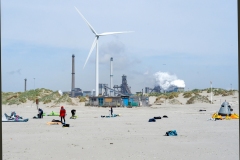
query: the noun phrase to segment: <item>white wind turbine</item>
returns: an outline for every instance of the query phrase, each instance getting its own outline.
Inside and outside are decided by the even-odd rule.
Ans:
[[[94,40],[91,48],[87,58],[86,60],[83,68],[84,68],[92,52],[96,45],[96,83],[95,96],[98,96],[99,92],[98,84],[99,82],[99,76],[98,72],[99,74],[98,67],[98,40],[100,36],[103,36],[116,34],[127,33],[131,32],[133,31],[117,32],[106,32],[99,34],[96,32],[90,24],[81,13],[76,7],[75,8],[80,15],[85,21],[91,30],[95,35],[95,39]]]

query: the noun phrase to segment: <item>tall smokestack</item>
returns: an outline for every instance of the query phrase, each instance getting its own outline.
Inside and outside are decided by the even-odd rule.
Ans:
[[[26,85],[27,79],[23,79],[25,80],[25,85],[24,90],[26,93]]]
[[[111,56],[110,61],[110,87],[112,90],[113,83],[113,59]],[[112,96],[112,91],[111,89],[110,92],[110,96]]]
[[[75,97],[75,89],[74,91],[75,85],[75,64],[74,60],[75,56],[73,53],[72,58],[72,85],[71,92],[72,92],[71,96],[74,97]]]

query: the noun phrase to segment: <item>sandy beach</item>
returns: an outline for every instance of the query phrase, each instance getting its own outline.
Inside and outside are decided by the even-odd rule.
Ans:
[[[61,119],[57,116],[46,116],[42,119],[33,119],[37,114],[37,110],[36,105],[31,102],[18,105],[2,105],[2,113],[10,114],[12,110],[24,118],[29,118],[28,122],[15,123],[7,122],[2,122],[3,133],[3,160],[13,160],[17,159],[26,160],[30,160],[54,159],[63,160],[67,159],[72,160],[83,160],[94,159],[98,160],[115,159],[117,160],[130,159],[146,160],[151,159],[164,159],[173,160],[180,159],[184,160],[197,159],[203,160],[210,159],[228,159],[235,160],[239,159],[239,119],[213,121],[209,120],[214,112],[218,112],[221,104],[224,100],[230,103],[233,109],[233,113],[239,114],[239,96],[237,91],[234,95],[224,97],[220,96],[213,96],[213,100],[214,104],[204,103],[186,104],[187,98],[183,98],[181,93],[177,99],[183,104],[181,105],[168,104],[168,100],[164,103],[160,105],[154,104],[156,97],[150,97],[150,102],[153,106],[147,107],[122,108],[113,108],[113,113],[122,115],[120,117],[108,118],[101,118],[101,115],[109,115],[109,108],[84,106],[84,103],[79,103],[75,106],[60,104],[59,107],[50,108],[48,103],[44,105],[40,103],[39,107],[47,114],[52,111],[59,112],[60,106],[64,106],[67,112],[66,123],[70,124],[70,128],[64,128],[60,125],[47,125],[46,123],[56,119]],[[155,122],[148,122],[149,119],[155,116],[161,116],[166,115],[169,117],[160,119]],[[164,136],[168,130],[176,130],[179,136]],[[71,109],[76,109],[77,119],[70,119],[71,113]],[[207,110],[202,112],[198,112],[201,109]],[[201,93],[210,96],[210,93]]]

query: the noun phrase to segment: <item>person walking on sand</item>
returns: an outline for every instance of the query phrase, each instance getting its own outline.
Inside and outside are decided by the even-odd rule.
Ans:
[[[62,124],[64,119],[64,123],[65,125],[65,121],[66,111],[62,105],[60,111],[61,122]]]
[[[110,109],[111,117],[113,114],[113,112],[112,105]]]

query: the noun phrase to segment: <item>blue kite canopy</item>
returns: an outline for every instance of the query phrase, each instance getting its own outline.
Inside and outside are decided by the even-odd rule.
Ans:
[[[229,103],[225,101],[226,102],[223,102],[219,110],[218,115],[226,116],[229,115],[230,116],[231,115],[231,111],[233,111],[233,110],[229,104]]]

